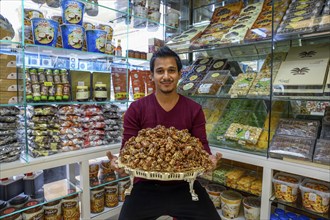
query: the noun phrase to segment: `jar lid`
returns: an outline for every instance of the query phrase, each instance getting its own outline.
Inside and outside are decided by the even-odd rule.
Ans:
[[[248,197],[244,198],[243,202],[244,206],[256,208],[260,208],[261,206],[261,202],[260,198],[256,197]]]
[[[225,191],[224,190],[221,194],[221,197],[225,198],[223,199],[232,200],[238,200],[242,199],[242,195],[239,193],[235,191],[229,190]]]
[[[11,200],[9,202],[10,205],[17,205],[24,204],[27,200],[28,202],[28,198],[30,198],[26,195],[21,195],[17,196]]]
[[[57,200],[44,204],[44,206],[53,206],[58,204],[62,201],[61,200],[62,199]]]
[[[14,207],[9,207],[4,209],[3,209],[0,214],[0,216],[7,215],[17,211],[19,209]]]
[[[106,84],[95,84],[95,87],[106,87]]]
[[[77,86],[77,89],[88,89],[88,86]]]
[[[208,184],[206,188],[210,191],[215,192],[221,192],[226,190],[227,189],[223,186],[216,184]]]
[[[39,201],[37,200],[31,200],[25,204],[24,207],[25,208],[26,208],[38,205],[39,203]]]
[[[0,200],[0,210],[6,207],[7,206],[7,202]]]

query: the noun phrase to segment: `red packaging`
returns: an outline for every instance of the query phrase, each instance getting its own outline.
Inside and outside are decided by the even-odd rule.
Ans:
[[[152,81],[151,72],[149,71],[144,71],[145,75],[145,80],[146,84],[147,94],[148,95],[154,92],[155,92],[155,84],[153,80]]]
[[[126,68],[112,67],[112,80],[114,91],[115,96],[115,100],[124,100],[128,99],[127,86],[126,76],[127,70]]]
[[[131,71],[130,72],[130,78],[133,91],[133,96],[134,100],[137,100],[145,96],[145,72],[143,71],[137,70],[133,70]]]

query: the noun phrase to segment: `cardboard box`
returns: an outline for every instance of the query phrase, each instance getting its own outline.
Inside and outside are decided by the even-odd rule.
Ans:
[[[23,96],[22,92],[1,92],[0,99],[0,104],[15,104],[22,103],[23,101]]]
[[[0,65],[1,69],[3,67],[9,67],[16,68],[16,56],[10,55],[0,54]]]
[[[284,89],[322,89],[324,86],[327,68],[328,66],[328,59],[312,59],[314,60],[294,61],[286,61],[282,63],[279,70],[274,82],[274,88]]]
[[[24,89],[23,84],[23,80],[7,79],[0,79],[0,89],[1,95],[2,97],[2,92],[8,92],[23,91]]]
[[[286,58],[286,61],[297,61],[299,60],[308,62],[313,59],[329,59],[330,44],[325,45],[319,44],[321,45],[315,45],[300,47],[291,47]]]

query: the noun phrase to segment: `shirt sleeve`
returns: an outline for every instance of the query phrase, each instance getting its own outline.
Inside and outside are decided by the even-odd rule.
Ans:
[[[141,130],[139,120],[139,113],[137,105],[138,104],[133,102],[129,107],[124,115],[124,120],[123,129],[124,127],[122,142],[121,149],[123,148],[127,140],[129,140],[131,137],[136,136],[138,135],[138,131]]]
[[[192,129],[191,134],[196,137],[199,138],[203,145],[205,150],[210,154],[211,154],[211,152],[208,144],[206,132],[205,125],[206,123],[204,113],[201,107],[200,107],[197,114],[194,118],[193,121],[193,125]]]

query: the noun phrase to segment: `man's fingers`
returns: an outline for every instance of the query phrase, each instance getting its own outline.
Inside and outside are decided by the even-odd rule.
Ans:
[[[216,152],[216,159],[218,159],[218,160],[222,158],[222,154],[218,152],[217,154]]]
[[[112,154],[109,150],[106,154],[110,161],[111,160],[112,160],[114,156]]]

